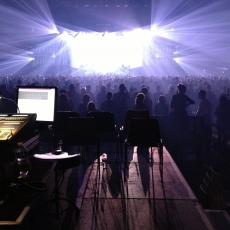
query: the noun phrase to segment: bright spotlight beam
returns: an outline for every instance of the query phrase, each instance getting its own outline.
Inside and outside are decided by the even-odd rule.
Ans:
[[[184,59],[182,65],[186,67],[188,71],[200,73],[205,69],[210,69],[208,68],[202,68],[208,64],[209,62],[210,68],[216,68],[223,64],[230,63],[230,58],[228,50],[230,50],[230,42],[229,38],[230,30],[230,3],[228,0],[218,1],[199,1],[195,4],[191,1],[184,1],[180,0],[171,2],[166,1],[153,1],[152,8],[152,24],[151,29],[152,35],[155,35],[150,46],[154,52],[160,44],[170,44],[179,47],[178,54],[184,57],[187,57],[193,54],[193,58],[192,62],[184,64]],[[201,61],[204,56],[206,60]],[[204,66],[199,66],[201,62]]]
[[[0,13],[1,15],[0,20],[0,24],[5,26],[0,27],[0,33],[4,34],[3,38],[1,38],[1,41],[10,44],[16,44],[20,42],[24,42],[36,36],[40,36],[53,33],[57,33],[57,29],[55,25],[47,4],[45,0],[35,0],[30,2],[18,0],[19,1],[14,1],[12,7],[7,7],[0,3]]]
[[[15,72],[17,72],[25,66],[31,61],[32,61],[31,58],[26,57],[25,59],[25,57],[17,60],[13,60],[15,59],[5,61],[0,63],[1,74],[17,73]]]

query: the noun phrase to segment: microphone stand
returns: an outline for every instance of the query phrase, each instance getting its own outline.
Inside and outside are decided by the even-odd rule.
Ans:
[[[17,108],[17,110],[20,114],[20,110],[16,102],[13,100],[12,99],[1,96],[0,97],[0,102],[2,98],[3,99],[13,102],[16,106]]]

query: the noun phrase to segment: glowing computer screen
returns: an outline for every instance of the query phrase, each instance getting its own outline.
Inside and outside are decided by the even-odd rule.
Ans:
[[[17,89],[17,104],[20,111],[20,113],[36,113],[37,117],[36,121],[41,122],[54,122],[55,118],[56,109],[57,95],[57,89],[56,87],[24,86],[18,86]]]

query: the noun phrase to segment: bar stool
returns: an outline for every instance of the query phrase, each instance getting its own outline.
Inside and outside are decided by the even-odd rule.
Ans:
[[[57,155],[56,155],[51,152],[43,154],[36,154],[35,153],[34,158],[45,160],[49,160],[56,161],[57,163],[54,169],[55,188],[54,191],[54,199],[48,201],[43,204],[42,206],[46,205],[53,202],[55,205],[55,216],[58,220],[60,213],[60,201],[63,200],[71,204],[70,200],[69,200],[66,198],[62,198],[59,196],[60,192],[59,193],[59,188],[58,181],[59,183],[58,176],[58,171],[60,170],[64,170],[76,167],[80,165],[81,161],[81,154],[74,154],[70,155],[66,152],[62,152],[61,154]],[[79,214],[79,210],[75,205],[75,209],[74,207],[76,213]]]

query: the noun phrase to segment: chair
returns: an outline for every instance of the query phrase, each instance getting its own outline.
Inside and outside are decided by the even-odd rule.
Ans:
[[[127,153],[128,146],[135,146],[142,147],[140,146],[146,147],[157,147],[158,149],[159,158],[160,162],[159,166],[161,173],[161,177],[163,180],[163,144],[161,140],[158,120],[154,119],[131,119],[128,133],[127,138],[125,141],[125,153],[124,168],[126,169],[128,168],[128,164]],[[152,154],[152,148],[151,149],[151,162],[153,157]],[[124,174],[124,176],[125,180],[126,178]],[[124,172],[125,173],[125,169]]]
[[[147,110],[128,110],[126,113],[125,122],[124,126],[120,128],[119,133],[120,151],[119,151],[121,154],[121,158],[123,158],[122,154],[123,152],[123,147],[122,143],[124,142],[126,137],[129,130],[130,124],[131,119],[137,118],[144,119],[149,119],[150,117],[149,111]]]
[[[130,125],[131,118],[132,119],[136,118],[145,119],[149,119],[150,117],[149,111],[147,110],[128,110],[126,113],[124,128],[124,132],[127,133],[128,133]]]
[[[96,130],[95,130],[93,118],[89,117],[81,118],[72,117],[67,120],[66,125],[66,130],[64,140],[64,148],[67,148],[68,146],[79,145],[83,147],[84,147],[84,151],[82,153],[83,155],[86,151],[86,147],[90,145],[96,145],[98,163],[100,163],[100,144],[97,137]],[[84,156],[81,157],[84,158]]]
[[[66,130],[66,123],[68,119],[68,118],[73,117],[79,117],[79,114],[77,112],[67,111],[60,111],[56,112],[55,120],[53,126],[54,139],[57,141],[62,140],[64,138],[64,134]]]
[[[92,117],[94,122],[94,126],[96,131],[99,142],[116,142],[117,144],[116,148],[116,154],[119,148],[118,141],[118,137],[117,132],[115,128],[115,124],[114,117],[113,113],[109,112],[89,112],[88,114],[87,112],[87,117]],[[117,160],[117,153],[116,158]]]
[[[115,126],[114,117],[113,113],[109,112],[88,112],[87,115],[87,117],[92,117],[94,121],[94,124],[97,135],[98,133],[99,140],[100,138],[102,142],[104,140],[105,136],[99,134],[103,134],[107,133],[107,134],[111,133],[115,131]]]

